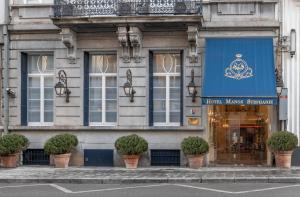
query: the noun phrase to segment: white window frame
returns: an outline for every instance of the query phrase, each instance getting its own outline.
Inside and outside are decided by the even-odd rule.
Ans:
[[[43,0],[34,0],[36,1],[35,4],[39,4],[43,3]],[[24,0],[24,4],[28,4],[28,0]]]
[[[102,107],[101,114],[102,118],[100,119],[103,121],[99,122],[89,122],[89,126],[115,126],[117,125],[117,121],[115,122],[106,122],[106,100],[107,102],[106,95],[106,78],[109,77],[116,77],[117,79],[117,73],[89,73],[89,78],[90,82],[91,77],[101,77],[102,83],[101,89],[102,91],[102,95],[101,99]],[[118,86],[117,84],[116,90],[118,96]],[[90,88],[91,86],[89,84],[89,93],[90,95]],[[116,101],[118,104],[118,97],[117,95]],[[89,103],[91,99],[89,95]],[[90,108],[89,110],[89,117],[90,115]]]
[[[28,120],[28,126],[53,126],[54,123],[52,122],[44,122],[44,112],[45,114],[44,107],[45,100],[44,95],[44,91],[45,83],[44,85],[45,77],[52,77],[53,79],[54,73],[28,73],[27,79],[29,82],[29,78],[40,78],[40,112],[40,122],[29,122]],[[28,103],[29,102],[28,95],[27,97],[27,106],[29,106]],[[27,96],[28,94],[29,89],[27,83]],[[27,117],[28,115],[29,110],[27,108]],[[54,102],[54,98],[53,99],[53,103],[55,103]],[[54,105],[55,104],[53,104],[53,109],[54,107]],[[54,116],[54,114],[52,115]],[[52,118],[54,119],[54,117]],[[54,113],[54,110],[53,111]]]
[[[170,78],[173,77],[180,77],[180,81],[182,80],[181,78],[182,72],[181,74],[182,69],[181,67],[183,66],[180,62],[180,72],[178,73],[170,73],[166,72],[162,73],[162,72],[157,73],[153,72],[153,77],[165,77],[166,83],[166,88],[165,86],[166,92],[165,91],[166,95],[165,101],[166,103],[166,122],[154,122],[153,120],[153,125],[156,126],[179,126],[182,124],[179,122],[170,122]],[[155,100],[157,99],[153,99],[153,101]],[[176,65],[175,65],[176,67],[178,66]],[[159,54],[161,53],[156,53]],[[174,53],[169,53],[172,54]],[[181,97],[180,100],[182,99]],[[180,91],[182,91],[181,89]],[[181,111],[180,113],[182,113]],[[153,87],[153,84],[152,85]],[[154,90],[154,87],[153,88]]]

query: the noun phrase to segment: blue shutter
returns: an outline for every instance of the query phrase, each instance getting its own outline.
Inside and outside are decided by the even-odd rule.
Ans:
[[[89,54],[90,53],[86,52],[84,54],[84,97],[84,103],[83,101],[84,107],[84,126],[88,126],[89,124]]]
[[[23,126],[27,126],[27,58],[28,60],[27,55],[26,53],[21,53],[21,125]]]
[[[180,125],[183,126],[183,119],[184,121],[183,114],[184,106],[182,105],[184,105],[183,101],[184,89],[184,76],[183,78],[184,74],[183,72],[184,70],[184,51],[182,50],[180,54],[181,56],[181,85],[180,90],[181,88],[180,95],[181,93],[180,104]]]
[[[153,126],[153,65],[154,67],[153,62],[153,53],[151,50],[149,53],[149,126]]]

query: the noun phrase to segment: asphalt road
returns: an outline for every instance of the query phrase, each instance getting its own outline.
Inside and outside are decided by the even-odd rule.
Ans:
[[[90,184],[28,184],[24,185],[16,184],[0,184],[0,197],[83,197],[81,196],[90,197],[230,197],[234,196],[239,197],[299,197],[300,191],[300,184],[292,184],[248,183],[239,184],[231,183],[222,184],[214,183],[208,184],[148,184],[126,185],[110,185],[106,184],[102,185]]]

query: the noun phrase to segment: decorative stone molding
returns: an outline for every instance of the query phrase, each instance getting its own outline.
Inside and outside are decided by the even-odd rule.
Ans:
[[[187,30],[188,35],[189,49],[188,56],[191,64],[192,63],[197,63],[198,61],[198,37],[199,35],[198,31],[198,27],[196,26],[188,26],[188,32]]]
[[[132,57],[136,63],[140,63],[142,58],[141,54],[142,44],[142,33],[138,27],[130,27],[130,28],[129,32],[128,32],[131,45],[133,51],[132,52]]]
[[[77,37],[76,32],[73,31],[69,28],[62,28],[61,33],[60,33],[62,36],[62,40],[63,44],[67,47],[67,57],[69,60],[70,64],[75,64],[76,62],[77,43]]]
[[[122,58],[124,63],[130,63],[130,47],[129,40],[127,32],[127,27],[121,26],[123,27],[118,27],[117,36],[118,34],[118,39],[122,48],[122,53],[121,58]]]

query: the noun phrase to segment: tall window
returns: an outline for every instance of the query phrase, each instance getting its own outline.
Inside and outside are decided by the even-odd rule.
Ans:
[[[54,81],[54,72],[53,59],[53,55],[28,55],[28,64],[27,71],[28,75],[27,96],[27,109],[28,125],[49,126],[53,124],[53,116],[54,84],[53,79]]]
[[[109,125],[112,126],[116,124],[117,120],[117,59],[116,55],[99,55],[95,54],[90,56],[89,75],[90,84],[89,91],[89,117],[90,125],[93,126]]]
[[[153,104],[153,110],[152,114],[153,122],[154,126],[180,126],[181,120],[181,57],[180,53],[155,53],[153,57],[153,90],[152,94]]]

